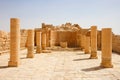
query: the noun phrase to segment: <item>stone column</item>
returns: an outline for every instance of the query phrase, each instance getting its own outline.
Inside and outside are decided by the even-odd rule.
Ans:
[[[28,37],[27,50],[28,48],[27,58],[33,58],[34,56],[34,30],[33,29],[29,29],[28,32]]]
[[[50,39],[49,41],[49,30],[47,30],[46,33],[46,46],[49,47],[50,46],[49,43]]]
[[[41,32],[37,32],[36,35],[36,42],[37,48],[36,49],[36,53],[41,53],[42,52],[41,49]]]
[[[80,38],[81,40],[81,34],[78,34],[77,37],[77,46],[81,48],[80,42],[81,44],[80,40],[81,42]]]
[[[84,34],[83,36],[83,50],[85,50],[85,40],[86,36]]]
[[[20,52],[20,20],[16,18],[11,18],[10,21],[10,61],[8,62],[8,66],[13,67],[17,67],[19,65],[20,61],[19,60],[19,56],[18,56]]]
[[[90,52],[90,37],[86,36],[85,39],[85,54],[91,53]]]
[[[53,43],[54,38],[53,35],[54,37],[53,32],[54,31],[50,30],[50,47],[53,47],[54,45],[54,41]]]
[[[84,50],[85,46],[84,48],[84,44],[85,42],[84,43],[85,39],[85,35],[81,34],[81,49]]]
[[[92,26],[91,29],[91,54],[90,58],[93,59],[97,59],[97,26]]]
[[[112,58],[112,33],[111,28],[103,28],[102,31],[102,59],[101,66],[107,68],[112,68],[113,66],[111,60],[112,62],[111,56]]]
[[[46,50],[46,33],[44,32],[42,32],[42,50]]]

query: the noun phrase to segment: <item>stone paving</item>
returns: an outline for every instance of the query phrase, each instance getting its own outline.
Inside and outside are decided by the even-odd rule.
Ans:
[[[98,51],[98,59],[89,59],[90,55],[91,54],[84,54],[84,52],[80,51],[52,51],[52,53],[47,53],[35,54],[35,57],[33,58],[26,58],[27,52],[26,50],[22,50],[20,54],[21,63],[19,67],[6,67],[8,66],[9,56],[8,54],[4,54],[0,56],[0,80],[120,80],[120,55],[116,54],[113,54],[113,62],[114,68],[103,68],[99,67],[101,60],[101,53],[102,52]]]

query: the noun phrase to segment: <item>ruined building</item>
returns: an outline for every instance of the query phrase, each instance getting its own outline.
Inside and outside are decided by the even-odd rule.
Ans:
[[[34,50],[35,48],[37,53],[46,52],[51,52],[51,50],[57,49],[59,49],[55,47],[60,47],[65,49],[68,48],[78,48],[78,49],[83,51],[87,54],[88,53],[90,53],[90,58],[93,59],[97,59],[97,50],[102,50],[102,59],[101,66],[106,67],[113,67],[111,61],[111,51],[113,51],[119,53],[120,53],[120,36],[113,33],[112,32],[111,28],[104,28],[101,30],[97,30],[97,26],[93,26],[89,27],[86,29],[82,27],[77,24],[73,24],[69,23],[63,24],[59,26],[53,26],[52,24],[48,24],[42,23],[42,27],[40,29],[39,27],[34,29],[35,30],[30,29],[26,30],[24,29],[20,29],[20,23],[19,19],[13,18],[11,18],[10,33],[4,32],[5,31],[0,31],[0,53],[2,54],[10,50],[10,60],[8,64],[10,66],[18,66],[19,64],[19,58],[17,54],[18,54],[20,49],[25,48],[29,49],[28,50],[27,56],[25,57],[32,58],[34,57]],[[16,57],[14,56],[15,54],[16,56]],[[35,46],[37,47],[34,47]]]

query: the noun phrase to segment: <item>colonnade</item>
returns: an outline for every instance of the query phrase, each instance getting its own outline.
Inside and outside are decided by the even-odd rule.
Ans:
[[[17,67],[20,63],[19,55],[20,51],[20,20],[17,18],[11,18],[10,21],[10,61],[8,62],[8,66],[13,67]],[[105,68],[113,67],[112,62],[112,29],[110,28],[103,28],[102,31],[102,38],[101,42],[102,44],[102,48],[101,65],[103,67],[107,67]],[[91,26],[90,31],[90,36],[82,35],[81,34],[82,39],[81,46],[84,50],[86,54],[90,53],[90,59],[95,59],[99,58],[97,56],[97,26]],[[27,54],[27,58],[34,58],[34,30],[32,29],[30,29],[28,30],[27,51],[28,49]],[[37,32],[36,35],[37,48],[36,53],[40,53],[43,51],[41,50],[46,50],[46,33],[44,32]]]

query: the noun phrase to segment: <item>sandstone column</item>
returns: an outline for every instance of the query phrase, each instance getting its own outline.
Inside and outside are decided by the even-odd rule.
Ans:
[[[16,18],[11,18],[10,21],[10,61],[8,62],[8,66],[13,67],[17,67],[18,66],[20,62],[19,61],[19,56],[18,56],[20,52],[20,20]]]
[[[97,59],[97,26],[92,26],[91,29],[91,54],[90,58],[93,59]]]
[[[86,36],[84,34],[83,36],[83,52],[85,49],[85,40]]]
[[[54,31],[50,30],[50,47],[54,47],[54,34],[53,36],[54,32],[53,34]]]
[[[77,37],[77,46],[81,48],[81,43],[80,45],[81,41],[80,43],[81,35],[82,34],[78,34]]]
[[[50,39],[49,41],[49,34],[50,36],[49,31],[48,29],[46,32],[46,46],[49,47],[50,46],[49,43]]]
[[[36,53],[41,53],[41,32],[37,32],[36,35],[36,42],[37,48],[36,49]]]
[[[111,63],[112,59],[111,61],[112,53],[112,33],[111,28],[103,28],[102,31],[102,59],[101,66],[106,68],[110,68],[113,67],[112,62]]]
[[[28,37],[27,50],[28,48],[27,58],[33,58],[34,56],[34,30],[33,29],[29,29],[28,32]]]
[[[85,41],[84,43],[85,35],[81,34],[81,49],[84,50],[85,46],[84,45]]]
[[[91,53],[90,52],[90,37],[86,36],[85,39],[85,54]]]
[[[46,50],[46,33],[44,32],[42,32],[42,50]]]

